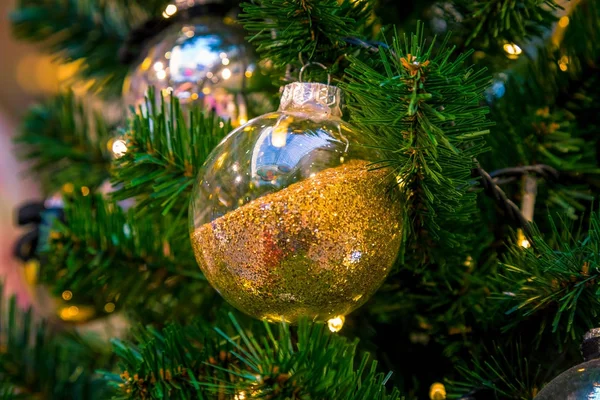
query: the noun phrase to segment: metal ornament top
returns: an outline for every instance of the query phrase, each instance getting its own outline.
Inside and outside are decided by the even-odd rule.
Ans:
[[[333,116],[342,117],[341,107],[342,103],[342,92],[338,87],[331,85],[319,83],[305,82],[295,82],[284,86],[280,102],[279,111],[289,111],[293,110],[300,111],[311,112]]]

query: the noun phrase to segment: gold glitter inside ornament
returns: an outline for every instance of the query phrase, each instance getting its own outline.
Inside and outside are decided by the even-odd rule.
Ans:
[[[192,198],[190,213],[192,243],[198,261],[208,280],[225,299],[239,309],[257,318],[293,322],[303,316],[322,321],[345,315],[365,303],[383,282],[395,260],[401,241],[401,210],[394,178],[388,168],[375,168],[380,155],[364,142],[364,138],[340,118],[339,90],[331,85],[297,83],[286,86],[279,111],[255,119],[235,130],[215,149],[200,172]]]

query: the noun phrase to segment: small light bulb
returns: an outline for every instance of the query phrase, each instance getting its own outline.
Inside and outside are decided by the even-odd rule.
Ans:
[[[526,239],[525,238],[520,241],[520,245],[524,248],[530,248],[531,246],[530,242]]]
[[[329,328],[331,332],[338,332],[341,330],[343,326],[345,321],[345,316],[341,315],[328,320],[327,323]]]
[[[105,312],[110,313],[112,313],[115,309],[116,307],[114,303],[110,302],[104,306],[104,308]]]
[[[164,66],[162,62],[158,61],[154,64],[154,70],[158,72],[164,69]]]
[[[522,52],[522,50],[517,44],[511,43],[504,43],[503,48],[506,53],[508,58],[513,59],[517,59]]]
[[[73,296],[71,291],[67,290],[62,293],[62,298],[66,301],[67,301],[71,300]]]
[[[430,389],[429,396],[431,400],[445,400],[446,398],[446,391],[445,387],[442,383],[436,382],[431,385]]]
[[[224,58],[223,60],[222,58],[222,64],[225,65],[229,65],[230,61],[228,58]]]
[[[559,27],[564,28],[566,28],[569,24],[570,20],[568,16],[564,16],[560,18],[558,23]]]
[[[224,80],[227,80],[232,77],[231,76],[232,74],[230,69],[228,68],[224,68],[222,72],[222,76]]]
[[[159,80],[163,80],[165,79],[167,74],[166,74],[165,70],[160,70],[156,72],[156,75]]]
[[[112,146],[112,150],[113,154],[117,157],[121,157],[126,154],[128,149],[127,148],[126,143],[123,139],[118,139],[113,142]]]
[[[244,391],[241,391],[234,396],[234,400],[244,400],[246,399],[246,395]]]
[[[87,186],[83,186],[82,188],[81,186],[81,192],[84,197],[89,195],[90,194],[90,190]]]
[[[164,18],[168,18],[174,15],[177,11],[177,6],[173,4],[169,4],[165,9],[162,15],[163,15]]]

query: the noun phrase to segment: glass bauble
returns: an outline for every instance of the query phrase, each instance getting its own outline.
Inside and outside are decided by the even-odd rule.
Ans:
[[[534,400],[583,400],[600,399],[600,359],[594,359],[578,365],[562,373],[543,388]]]
[[[250,79],[256,71],[251,49],[244,39],[244,31],[228,19],[218,16],[195,17],[186,23],[176,23],[150,43],[138,65],[125,80],[123,91],[125,103],[136,108],[145,104],[145,96],[150,86],[155,87],[155,96],[159,98],[173,96],[178,98],[184,111],[197,105],[213,110],[222,118],[231,119],[233,123],[247,121],[248,112],[245,98]]]
[[[316,83],[293,83],[285,87],[278,111],[258,117],[231,132],[212,152],[199,173],[193,193],[190,210],[191,238],[198,263],[209,281],[226,300],[245,313],[261,319],[295,322],[300,316],[322,321],[345,315],[365,303],[383,282],[394,262],[401,242],[401,214],[397,185],[390,170],[372,164],[380,159],[380,154],[365,142],[365,136],[341,119],[340,92],[337,87]]]

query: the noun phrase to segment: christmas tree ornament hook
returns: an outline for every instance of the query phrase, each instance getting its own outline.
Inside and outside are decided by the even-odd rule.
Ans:
[[[318,62],[311,62],[309,61],[302,66],[299,72],[299,76],[298,78],[300,82],[304,82],[303,79],[303,74],[306,69],[310,66],[318,66],[322,68],[323,70],[327,71],[327,67],[323,64]],[[327,85],[331,85],[331,75],[328,71],[327,76]]]

